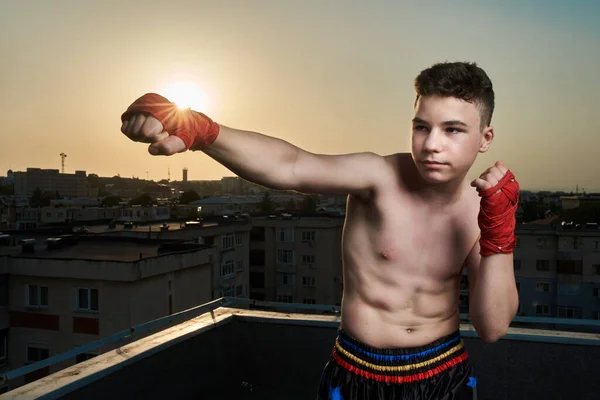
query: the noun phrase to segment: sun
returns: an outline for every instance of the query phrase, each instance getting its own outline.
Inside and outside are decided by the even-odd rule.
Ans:
[[[163,92],[165,97],[176,104],[180,108],[187,108],[204,113],[208,113],[208,100],[206,95],[197,85],[192,82],[179,82],[168,85]]]

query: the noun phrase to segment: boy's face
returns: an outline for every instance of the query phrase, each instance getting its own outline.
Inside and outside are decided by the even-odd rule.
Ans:
[[[494,135],[493,128],[488,125],[481,131],[480,118],[480,110],[478,105],[451,97],[428,96],[419,98],[415,107],[415,114],[412,124],[412,156],[416,166],[423,178],[429,183],[445,183],[464,177],[473,163],[478,153],[487,151]]]

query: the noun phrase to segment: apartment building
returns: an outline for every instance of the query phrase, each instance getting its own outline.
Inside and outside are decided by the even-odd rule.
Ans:
[[[342,286],[341,238],[344,220],[340,218],[276,217],[278,218],[253,218],[252,223],[250,254],[250,297],[259,300],[313,304],[341,304]]]
[[[53,169],[27,168],[26,172],[20,171],[14,172],[14,189],[16,195],[31,196],[38,187],[43,192],[58,192],[61,196],[68,197],[85,197],[89,195],[86,173],[85,171],[77,171],[73,174],[61,173],[57,170]]]
[[[557,229],[547,225],[520,225],[517,229],[518,243],[514,253],[514,264],[516,281],[519,290],[521,315],[567,318],[600,319],[600,231],[595,226],[574,228],[564,227]]]
[[[89,228],[98,235],[107,236],[132,237],[142,239],[176,240],[208,245],[214,248],[215,252],[213,261],[212,282],[212,298],[231,296],[249,298],[250,289],[249,281],[250,275],[249,265],[250,233],[252,222],[246,219],[239,220],[215,217],[202,222],[196,221],[142,225],[120,230],[111,229],[104,227],[100,229]]]
[[[3,241],[0,247],[0,357],[4,370],[10,370],[60,353],[139,324],[199,305],[212,299],[211,286],[215,249],[207,245],[158,240],[93,236],[67,236],[59,238],[35,237],[19,237],[16,246],[11,245],[11,241]],[[28,375],[22,383],[37,379],[54,371],[43,369]],[[69,363],[79,362],[95,355],[87,353]],[[1,313],[5,309],[8,318]]]

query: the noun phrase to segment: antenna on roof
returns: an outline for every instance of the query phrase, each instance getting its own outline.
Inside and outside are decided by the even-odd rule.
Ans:
[[[64,153],[60,153],[61,159],[61,173],[64,174],[65,162],[65,158],[68,156]]]

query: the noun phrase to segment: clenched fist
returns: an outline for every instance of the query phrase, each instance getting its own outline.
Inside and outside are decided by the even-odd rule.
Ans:
[[[471,182],[471,186],[475,187],[479,193],[480,192],[490,189],[494,187],[507,175],[508,169],[504,166],[502,162],[498,161],[495,165],[489,168],[477,178]]]
[[[171,155],[188,150],[200,150],[206,147],[216,140],[220,129],[219,125],[203,114],[189,109],[181,109],[158,94],[149,93],[136,100],[121,117],[122,125],[120,130],[132,140],[144,143],[150,143],[149,152],[153,155]]]

